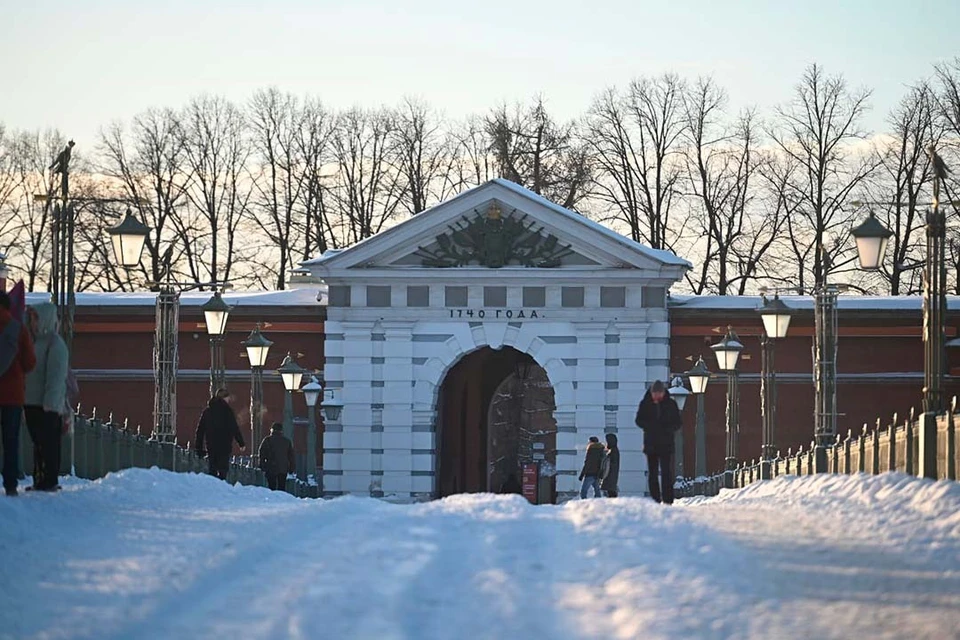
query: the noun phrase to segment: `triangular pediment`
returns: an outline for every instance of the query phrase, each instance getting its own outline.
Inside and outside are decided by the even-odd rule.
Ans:
[[[357,269],[497,269],[501,268],[568,269],[637,269],[656,272],[664,270],[680,273],[691,265],[669,252],[652,250],[628,239],[574,212],[565,209],[509,181],[497,179],[463,193],[353,246],[304,263],[302,268],[318,274]]]

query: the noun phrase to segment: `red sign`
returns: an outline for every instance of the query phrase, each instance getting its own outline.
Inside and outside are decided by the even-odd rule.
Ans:
[[[533,504],[537,504],[538,484],[538,465],[534,463],[523,464],[522,471],[522,495]]]

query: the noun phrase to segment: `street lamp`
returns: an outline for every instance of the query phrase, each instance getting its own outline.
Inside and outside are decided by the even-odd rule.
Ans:
[[[251,425],[252,455],[257,459],[262,435],[263,373],[263,368],[266,362],[270,348],[273,342],[265,338],[260,331],[261,326],[258,322],[247,340],[242,343],[246,350],[251,369],[251,404],[250,414]]]
[[[945,248],[946,234],[946,216],[940,208],[940,190],[949,170],[933,145],[927,148],[933,170],[933,201],[925,219],[926,251],[923,297],[924,380],[923,399],[924,412],[920,419],[918,457],[918,476],[937,478],[936,442],[937,438],[936,418],[944,409],[943,391],[945,376],[946,272]],[[891,233],[871,215],[867,220],[851,232],[856,241],[861,266],[866,269],[879,269]]]
[[[171,265],[167,264],[164,281],[156,284],[158,288],[156,307],[154,354],[154,374],[156,382],[154,405],[155,428],[154,437],[162,442],[176,442],[176,408],[175,404],[178,362],[179,320],[180,293],[208,285],[216,286],[224,283],[198,283],[182,284],[171,281]],[[112,239],[117,261],[127,269],[139,264],[150,229],[136,218],[128,207],[124,220],[115,227],[108,229]],[[215,348],[211,345],[211,395],[222,385],[223,373],[223,363],[222,348],[218,361],[214,353]],[[218,376],[221,383],[216,385],[213,379]],[[224,314],[221,318],[224,324],[227,318]],[[212,328],[208,320],[208,332]]]
[[[727,374],[728,379],[726,417],[726,436],[725,483],[728,488],[732,487],[732,473],[737,464],[739,425],[739,397],[737,364],[744,347],[731,327],[728,327],[726,335],[720,342],[711,346],[717,358],[719,369]]]
[[[335,422],[339,420],[343,409],[343,402],[338,399],[335,395],[334,390],[329,390],[329,398],[324,399],[322,406],[324,410],[324,415],[327,421],[331,422]]]
[[[687,398],[690,394],[690,391],[684,387],[681,377],[675,376],[672,381],[669,390],[670,397],[674,399],[680,412],[682,412],[686,403]],[[684,477],[683,469],[684,443],[682,425],[675,433],[675,441],[676,463],[677,475]]]
[[[867,219],[851,231],[856,243],[860,265],[861,269],[871,271],[879,270],[889,239],[894,234],[875,218],[875,214],[871,211]]]
[[[706,475],[706,448],[705,425],[704,396],[711,376],[701,356],[696,363],[687,373],[692,393],[697,397],[697,412],[695,432],[695,477],[702,477]]]
[[[293,426],[292,421],[293,417],[292,396],[293,391],[298,390],[305,371],[296,361],[289,351],[277,371],[281,378],[286,392],[285,396],[284,417],[284,434],[289,438],[293,439]]]
[[[218,290],[213,295],[201,308],[203,312],[207,331],[209,337],[211,353],[210,372],[210,392],[211,398],[217,390],[225,386],[224,338],[230,309]]]
[[[774,348],[776,340],[786,337],[793,311],[775,294],[772,300],[763,296],[763,306],[758,310],[764,326],[764,333],[760,336],[761,350],[761,390],[762,436],[761,459],[768,462],[776,456],[775,435],[777,394],[776,389],[775,353]]]
[[[133,216],[130,208],[128,207],[123,220],[118,225],[107,230],[111,237],[117,262],[125,268],[131,268],[137,266],[141,259],[142,251],[149,233],[151,229]]]
[[[309,428],[307,443],[307,475],[313,475],[316,479],[316,468],[317,464],[316,453],[317,437],[316,406],[320,397],[323,392],[323,387],[314,376],[311,376],[307,384],[302,387],[305,401],[308,408]]]

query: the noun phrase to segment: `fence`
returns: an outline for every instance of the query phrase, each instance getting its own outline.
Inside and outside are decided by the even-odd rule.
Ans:
[[[696,479],[680,479],[675,487],[676,497],[707,496],[717,495],[721,488],[742,488],[756,481],[787,475],[802,476],[822,472],[846,474],[861,473],[877,474],[892,471],[938,479],[956,480],[959,474],[960,441],[957,437],[956,411],[957,399],[953,399],[950,409],[944,414],[937,416],[934,423],[914,419],[913,414],[900,424],[896,415],[885,426],[880,419],[872,429],[866,423],[856,437],[850,430],[845,439],[838,435],[835,444],[818,451],[812,442],[810,448],[788,453],[767,461],[759,460],[740,463],[735,469]]]
[[[105,422],[98,418],[76,415],[73,432],[63,437],[60,475],[74,475],[86,479],[99,479],[110,473],[130,468],[147,468],[156,467],[176,472],[203,473],[207,472],[207,461],[199,456],[190,448],[151,439],[129,429],[126,424],[116,424],[110,419]],[[232,457],[227,482],[252,486],[267,486],[265,473],[253,465],[252,457]],[[285,490],[297,497],[319,498],[321,489],[318,485],[288,477]],[[21,434],[20,458],[22,472],[30,472],[34,466],[32,442],[24,428]]]

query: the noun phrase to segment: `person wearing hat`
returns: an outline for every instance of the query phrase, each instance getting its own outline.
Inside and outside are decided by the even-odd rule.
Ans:
[[[271,435],[264,439],[260,445],[259,452],[260,468],[266,473],[269,489],[274,490],[284,490],[286,485],[286,478],[288,474],[293,472],[296,467],[292,441],[283,435],[283,425],[278,422],[274,422],[271,427]]]
[[[650,495],[657,503],[672,504],[674,497],[674,479],[675,432],[681,428],[682,422],[678,406],[669,393],[662,381],[657,380],[646,393],[638,407],[634,423],[644,431],[644,450],[648,463],[648,479]]]

